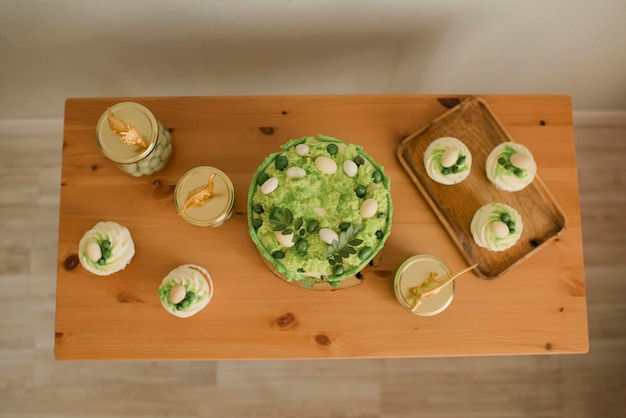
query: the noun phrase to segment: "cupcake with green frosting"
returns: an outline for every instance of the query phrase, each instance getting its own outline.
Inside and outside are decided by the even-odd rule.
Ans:
[[[84,234],[79,243],[79,259],[82,266],[88,271],[96,275],[103,276],[107,276],[122,270],[130,263],[135,253],[134,243],[130,233],[127,228],[115,222],[109,221],[104,222],[99,222]]]
[[[304,288],[329,289],[338,288],[346,278],[353,277],[369,263],[382,249],[391,229],[392,207],[389,178],[380,165],[359,146],[345,143],[332,137],[320,135],[293,140],[282,146],[282,151],[269,155],[254,174],[248,195],[248,213],[249,233],[264,261],[277,276]]]
[[[515,192],[523,189],[533,182],[537,171],[537,166],[533,156],[529,149],[523,145],[511,142],[507,142],[497,145],[490,153],[486,161],[486,174],[488,179],[499,189],[511,192]]]
[[[472,156],[466,145],[458,139],[453,137],[440,137],[429,144],[424,153],[424,166],[429,177],[433,180],[441,184],[448,185],[452,185],[460,183],[468,177],[471,171],[472,161]]]
[[[490,251],[495,252],[505,251],[515,245],[520,238],[523,230],[523,224],[521,216],[515,209],[505,204],[499,203],[490,203],[483,206],[476,211],[472,219],[470,226],[471,233],[476,244]]]
[[[193,264],[184,264],[171,271],[163,280],[158,290],[158,294],[164,309],[173,315],[182,318],[186,318],[194,315],[206,307],[213,295],[213,287],[211,278],[207,270],[200,266]]]

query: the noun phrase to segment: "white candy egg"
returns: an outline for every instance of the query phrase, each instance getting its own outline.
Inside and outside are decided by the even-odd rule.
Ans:
[[[278,242],[283,246],[287,248],[289,248],[295,245],[293,241],[293,237],[294,237],[293,233],[287,235],[283,235],[280,231],[275,231],[275,236]]]
[[[91,241],[87,244],[85,249],[88,257],[91,261],[96,262],[102,258],[102,251],[99,245],[96,241]]]
[[[459,155],[459,151],[455,148],[451,148],[442,154],[440,161],[441,164],[444,168],[451,167],[455,164],[458,159]]]
[[[500,238],[504,238],[508,236],[509,234],[509,230],[508,226],[504,223],[500,221],[496,221],[492,223],[491,223],[490,227],[492,232],[496,237]]]
[[[323,173],[329,175],[334,174],[337,170],[337,165],[335,161],[328,157],[320,156],[315,161],[315,165],[318,170]]]
[[[182,285],[176,285],[170,290],[169,294],[169,298],[170,302],[174,304],[178,304],[180,302],[185,298],[186,294],[186,290],[184,286]]]
[[[321,208],[315,208],[313,209],[316,214],[322,217],[326,217],[327,215],[327,211],[325,208]]]
[[[343,164],[343,169],[346,175],[350,177],[355,177],[357,173],[358,169],[357,165],[354,161],[350,160],[346,160]]]
[[[298,144],[295,148],[295,150],[298,155],[303,156],[308,155],[309,151],[310,151],[309,147],[305,144]]]
[[[276,177],[272,177],[265,181],[261,187],[261,189],[262,193],[267,194],[271,193],[272,192],[277,188],[279,183],[277,178]]]
[[[299,167],[291,167],[286,171],[286,175],[291,178],[301,178],[305,177],[306,173],[306,172],[303,168]]]
[[[334,241],[338,241],[339,239],[338,234],[332,230],[325,228],[323,228],[319,230],[319,235],[322,240],[326,243],[330,245]]]
[[[373,198],[368,198],[370,199],[365,200],[362,205],[360,211],[362,218],[367,219],[373,217],[377,212],[378,207],[377,206],[377,201]]]
[[[519,153],[516,153],[510,156],[510,163],[515,167],[522,169],[529,169],[532,165],[532,160],[527,156],[523,154]]]

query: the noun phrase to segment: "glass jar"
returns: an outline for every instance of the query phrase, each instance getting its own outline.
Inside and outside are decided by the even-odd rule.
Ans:
[[[98,146],[104,155],[112,161],[124,172],[136,177],[151,175],[165,168],[172,156],[172,150],[171,135],[145,106],[131,102],[122,102],[112,106],[103,113],[98,122],[96,130],[96,138]],[[109,111],[129,126],[133,126],[137,129],[145,143],[146,147],[126,144],[117,133],[113,132],[108,119]]]
[[[199,166],[188,171],[178,180],[174,193],[174,202],[178,213],[188,222],[196,226],[215,227],[222,225],[225,221],[231,217],[234,207],[234,197],[235,199],[234,187],[228,176],[220,170],[213,167],[205,166]],[[207,185],[209,177],[214,174],[212,197],[207,202],[200,206],[192,206],[183,212],[185,202],[188,197],[190,192]]]
[[[440,259],[431,255],[421,254],[409,258],[399,267],[394,280],[394,287],[396,298],[404,308],[415,315],[424,316],[431,316],[443,312],[450,304],[454,296],[455,286],[455,281],[450,282],[442,287],[438,292],[431,296],[422,298],[419,306],[415,310],[410,310],[415,296],[411,290],[428,278],[431,272],[438,274],[438,277],[444,277],[449,276],[451,272],[447,265]]]

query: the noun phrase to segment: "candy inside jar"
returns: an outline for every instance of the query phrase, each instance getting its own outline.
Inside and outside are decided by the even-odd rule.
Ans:
[[[103,154],[112,161],[123,171],[135,177],[150,175],[164,169],[170,160],[173,152],[171,135],[147,108],[137,103],[129,102],[122,102],[108,108],[101,117],[97,125],[96,134],[97,143]]]

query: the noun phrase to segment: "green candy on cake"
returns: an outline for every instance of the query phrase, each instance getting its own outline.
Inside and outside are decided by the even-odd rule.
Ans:
[[[390,232],[392,212],[389,178],[384,171],[360,146],[349,144],[328,136],[319,135],[292,140],[281,147],[283,151],[269,155],[254,174],[248,195],[248,219],[250,236],[267,265],[278,277],[305,288],[337,288],[348,278],[352,278],[380,252]]]

